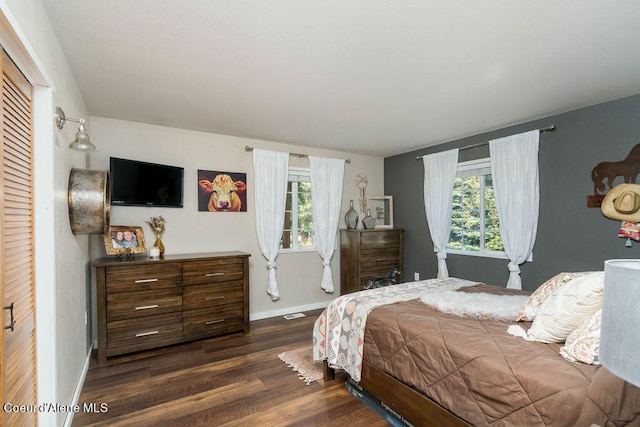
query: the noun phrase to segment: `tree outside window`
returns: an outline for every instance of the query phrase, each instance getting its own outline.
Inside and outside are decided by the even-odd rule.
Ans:
[[[312,216],[311,186],[309,169],[297,168],[292,167],[289,171],[289,180],[287,188],[287,194],[284,223],[284,229],[281,244],[281,250],[288,251],[294,251],[315,250],[314,232]]]
[[[500,232],[489,159],[478,161],[460,163],[453,190],[452,219],[450,237],[447,247],[448,251],[452,253],[501,257],[506,257]]]

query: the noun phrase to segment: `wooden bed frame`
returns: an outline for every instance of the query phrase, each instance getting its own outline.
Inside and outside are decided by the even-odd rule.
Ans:
[[[360,385],[365,390],[383,402],[411,423],[417,426],[452,427],[471,427],[471,425],[426,396],[389,375],[363,362]],[[329,381],[335,379],[335,371],[329,367],[327,361],[324,361],[324,380]]]

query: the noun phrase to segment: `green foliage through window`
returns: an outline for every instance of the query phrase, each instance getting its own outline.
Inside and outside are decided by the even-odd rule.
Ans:
[[[311,183],[308,170],[291,168],[290,170],[285,211],[284,228],[280,248],[290,250],[310,249],[315,247],[313,222],[312,217]]]
[[[452,220],[450,236],[447,249],[474,252],[503,252],[504,248],[499,229],[499,219],[497,213],[491,173],[479,174],[467,176],[458,176],[455,181],[453,193]]]

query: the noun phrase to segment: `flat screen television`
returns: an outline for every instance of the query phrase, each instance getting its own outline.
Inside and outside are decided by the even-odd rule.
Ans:
[[[184,168],[112,157],[110,157],[110,172],[111,204],[122,206],[150,206],[173,207],[183,207],[183,196]]]

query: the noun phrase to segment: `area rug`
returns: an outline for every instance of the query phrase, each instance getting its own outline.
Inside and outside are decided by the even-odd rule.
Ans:
[[[314,362],[313,359],[312,346],[306,346],[301,348],[285,352],[278,355],[278,357],[297,373],[299,378],[304,381],[307,385],[319,379],[323,378],[323,367],[322,362]]]

